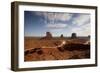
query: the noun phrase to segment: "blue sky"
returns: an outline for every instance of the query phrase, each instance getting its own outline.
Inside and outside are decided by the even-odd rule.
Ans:
[[[90,26],[91,28],[90,23],[90,14],[84,13],[75,13],[59,12],[49,12],[33,11],[24,11],[24,33],[25,31],[24,35],[27,36],[45,36],[45,33],[49,31],[50,32],[51,32],[53,36],[60,36],[62,34],[65,36],[71,36],[72,33],[77,33],[78,36],[86,36],[90,35],[90,30],[91,32]]]

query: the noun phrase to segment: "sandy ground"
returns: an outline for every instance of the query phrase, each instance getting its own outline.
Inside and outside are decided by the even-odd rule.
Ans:
[[[25,54],[24,59],[26,61],[37,61],[52,60],[60,60],[75,59],[79,59],[90,58],[90,44],[83,44],[85,43],[89,40],[83,39],[62,39],[56,40],[58,39],[54,40],[43,40],[31,38],[27,38],[26,40],[25,38],[25,47],[24,56]],[[61,41],[65,41],[66,42],[65,46],[61,47],[56,47],[58,46],[63,42]]]

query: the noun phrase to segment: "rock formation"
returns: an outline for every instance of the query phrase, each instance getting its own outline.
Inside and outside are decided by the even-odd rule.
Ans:
[[[71,37],[72,39],[77,37],[76,33],[72,33]]]
[[[41,39],[52,39],[52,34],[50,32],[46,32],[46,36]]]
[[[52,34],[50,32],[46,32],[46,38],[52,38]]]
[[[62,33],[60,37],[61,38],[63,38],[64,37]]]

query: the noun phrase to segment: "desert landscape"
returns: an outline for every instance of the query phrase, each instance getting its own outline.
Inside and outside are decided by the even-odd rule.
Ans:
[[[24,61],[40,61],[55,60],[62,60],[77,59],[85,59],[90,58],[90,36],[84,37],[80,37],[76,36],[76,33],[72,33],[71,37],[64,37],[62,33],[61,36],[57,37],[53,37],[51,33],[50,32],[46,32],[46,36],[42,37],[24,37],[24,48],[25,46],[24,55]]]
[[[81,13],[59,12],[55,12],[49,11],[51,12],[41,11],[24,11],[24,45],[24,61],[41,61],[58,60],[62,60],[79,59],[89,59],[90,57],[90,47],[91,41],[90,43],[91,32],[90,15],[89,13]]]

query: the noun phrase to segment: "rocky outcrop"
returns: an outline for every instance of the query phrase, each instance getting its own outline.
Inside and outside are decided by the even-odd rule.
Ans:
[[[52,38],[52,34],[50,32],[46,32],[46,38]]]
[[[71,37],[72,39],[77,38],[77,37],[76,33],[72,33]]]
[[[63,38],[64,37],[62,33],[60,37],[61,38]]]
[[[52,39],[53,38],[51,33],[50,32],[46,32],[46,36],[40,39]]]

